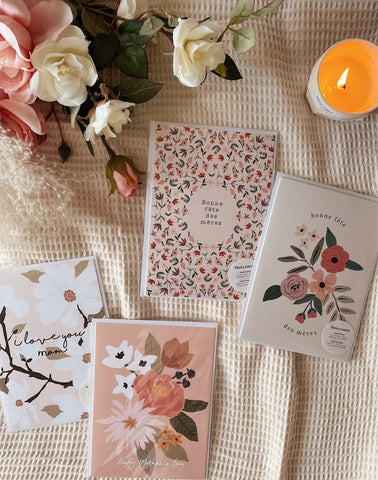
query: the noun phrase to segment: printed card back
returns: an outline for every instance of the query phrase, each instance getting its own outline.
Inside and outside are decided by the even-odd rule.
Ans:
[[[217,323],[203,323],[113,320],[102,321],[95,320],[93,375],[93,395],[89,442],[88,472],[92,476],[171,479],[206,479],[208,458],[211,415],[211,405],[216,345]]]
[[[277,141],[276,132],[171,124],[152,122],[151,127],[145,229],[145,242],[141,286],[141,296],[164,296],[186,298],[203,298],[229,300],[241,300],[245,298],[256,249],[261,233],[269,202]]]
[[[271,203],[249,288],[238,333],[239,338],[307,354],[345,361],[351,358],[377,258],[378,216],[378,200],[374,198],[281,174],[278,174],[273,190]]]
[[[89,405],[89,392],[91,332],[91,318],[108,316],[97,265],[95,258],[89,257],[7,269],[0,272],[0,360],[1,366],[0,381],[1,399],[7,425],[10,432],[77,421],[88,417]]]

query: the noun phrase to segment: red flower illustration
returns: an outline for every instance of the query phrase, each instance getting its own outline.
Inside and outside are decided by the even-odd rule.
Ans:
[[[340,272],[344,270],[346,266],[346,264],[349,259],[349,255],[342,247],[338,245],[334,245],[326,249],[322,252],[322,258],[321,265],[327,272],[334,273]]]
[[[169,374],[158,375],[155,370],[151,370],[145,375],[140,375],[135,378],[133,385],[134,389],[141,401],[142,399],[144,408],[152,408],[151,414],[156,415],[164,415],[170,418],[175,417],[182,409],[184,405],[184,392],[183,388],[172,380]]]
[[[315,309],[311,308],[310,308],[307,315],[308,315],[308,318],[313,318],[317,317],[317,313]]]
[[[298,314],[295,318],[295,320],[296,320],[300,323],[304,323],[305,317],[306,316],[302,313]]]

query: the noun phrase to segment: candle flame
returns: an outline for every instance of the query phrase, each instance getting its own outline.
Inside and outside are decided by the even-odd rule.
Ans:
[[[349,69],[348,67],[342,74],[339,79],[337,83],[337,88],[340,89],[345,89],[346,87],[346,80],[348,75]]]

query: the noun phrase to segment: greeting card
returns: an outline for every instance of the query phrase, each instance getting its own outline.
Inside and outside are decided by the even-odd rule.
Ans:
[[[141,285],[141,296],[163,296],[187,298],[203,298],[239,300],[245,297],[255,253],[269,202],[277,139],[275,132],[181,125],[152,122],[151,127],[145,229],[145,241]]]
[[[44,426],[72,422],[88,417],[89,403],[89,375],[91,322],[94,317],[108,316],[97,264],[94,257],[39,264],[0,271],[0,381],[1,399],[8,430],[12,432]]]
[[[93,371],[93,397],[89,439],[88,471],[91,476],[127,477],[138,478],[206,479],[207,474],[211,413],[211,406],[216,344],[217,323],[203,323],[143,321],[118,320],[101,321],[95,320]]]
[[[238,332],[238,338],[264,344],[280,347],[302,353],[345,361],[351,358],[377,257],[378,217],[378,199],[281,174],[278,174],[272,194],[271,204],[257,256]]]

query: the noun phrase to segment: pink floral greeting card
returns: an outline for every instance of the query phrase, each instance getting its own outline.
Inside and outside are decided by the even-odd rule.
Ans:
[[[244,299],[257,246],[268,206],[277,145],[277,136],[276,132],[171,124],[152,122],[151,127],[145,229],[145,244],[142,271],[141,296],[164,296],[186,298],[205,298],[229,300],[239,300]]]
[[[206,479],[209,447],[212,392],[216,345],[217,323],[205,323],[111,320],[104,321],[96,320],[94,332],[93,390],[89,443],[88,471],[91,476],[173,479]]]
[[[108,316],[96,259],[89,257],[27,266],[0,271],[0,385],[2,406],[9,432],[77,421],[88,417],[89,406],[90,346],[91,322],[94,317]]]
[[[351,358],[377,258],[378,216],[378,199],[278,173],[272,194],[271,204],[252,275],[238,333],[239,338],[259,343],[271,345],[302,353],[344,361]]]

